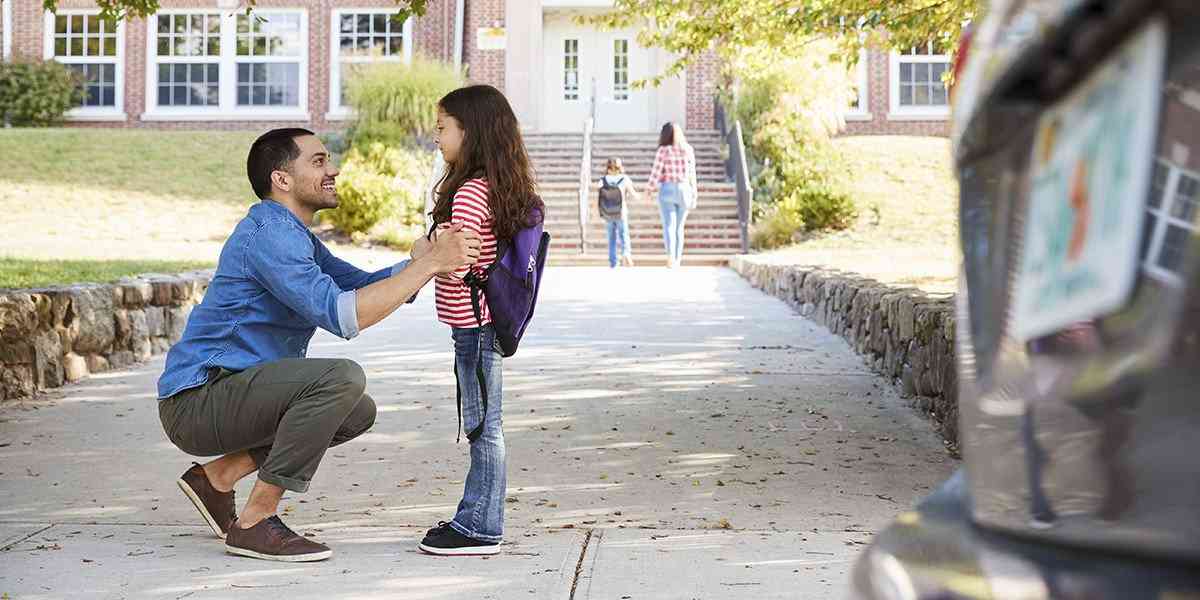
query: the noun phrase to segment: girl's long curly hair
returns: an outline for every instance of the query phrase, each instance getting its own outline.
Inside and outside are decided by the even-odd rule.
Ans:
[[[437,199],[432,212],[434,222],[438,224],[450,221],[453,195],[467,180],[481,177],[487,180],[489,192],[488,203],[494,217],[494,233],[499,240],[510,240],[520,229],[537,224],[544,218],[544,205],[536,193],[535,178],[516,118],[507,100],[499,90],[489,85],[476,85],[456,89],[445,96],[437,103],[440,110],[456,119],[466,134],[456,160],[449,164],[437,188]]]

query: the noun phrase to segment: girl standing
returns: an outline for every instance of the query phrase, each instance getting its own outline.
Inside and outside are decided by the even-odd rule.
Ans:
[[[506,461],[502,422],[502,365],[485,296],[480,298],[478,320],[464,277],[481,273],[496,260],[498,242],[510,239],[524,226],[533,209],[544,215],[544,209],[536,194],[533,174],[516,118],[506,98],[494,86],[478,85],[453,90],[439,101],[436,142],[448,167],[438,187],[432,217],[436,226],[461,224],[463,229],[477,232],[483,240],[478,264],[435,279],[435,303],[439,320],[450,326],[455,353],[454,371],[457,381],[461,423],[470,443],[470,467],[465,482],[464,493],[452,520],[430,529],[418,547],[424,552],[441,555],[477,555],[498,553],[503,531],[506,484]]]
[[[651,190],[658,189],[658,198],[662,217],[664,242],[669,268],[680,267],[684,246],[684,226],[689,211],[695,207],[697,202],[697,181],[694,150],[687,142],[681,128],[671,121],[663,126],[648,185]]]
[[[637,192],[631,180],[625,173],[621,159],[617,157],[610,157],[606,164],[606,174],[601,178],[600,185],[602,190],[614,190],[620,200],[620,210],[606,215],[606,199],[603,191],[601,192],[600,211],[606,222],[610,267],[615,268],[618,264],[618,255],[622,265],[633,267],[632,249],[629,231],[629,215],[628,202],[637,196]]]

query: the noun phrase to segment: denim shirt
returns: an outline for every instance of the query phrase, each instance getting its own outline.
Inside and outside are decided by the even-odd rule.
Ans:
[[[185,390],[206,384],[211,367],[237,371],[280,359],[304,357],[317,326],[347,340],[358,335],[356,290],[386,278],[407,266],[408,260],[374,273],[364,272],[333,256],[320,240],[284,205],[266,199],[251,207],[222,248],[216,272],[203,299],[191,312],[182,338],[168,352],[165,370],[158,382],[158,399],[165,399]]]

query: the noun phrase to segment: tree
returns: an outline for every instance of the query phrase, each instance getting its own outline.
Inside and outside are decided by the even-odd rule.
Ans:
[[[146,17],[152,15],[160,9],[160,0],[96,0],[97,5],[101,8],[100,16],[111,21],[132,18]],[[404,20],[411,16],[421,16],[425,14],[429,0],[395,0],[400,9],[399,19]],[[44,10],[55,12],[60,0],[43,0]],[[247,0],[244,8],[248,11],[252,10],[255,4],[254,0]]]
[[[963,26],[979,12],[983,0],[614,0],[614,10],[601,15],[579,17],[579,22],[614,28],[626,27],[649,21],[654,25],[639,32],[641,45],[659,47],[681,55],[667,70],[649,80],[657,86],[664,78],[678,75],[696,57],[714,47],[728,58],[747,47],[795,48],[820,38],[835,38],[841,43],[835,57],[851,65],[857,60],[858,51],[864,44],[873,43],[895,48],[904,48],[934,42],[943,47],[955,48]]]

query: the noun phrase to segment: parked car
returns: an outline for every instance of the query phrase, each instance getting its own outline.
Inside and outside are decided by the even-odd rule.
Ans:
[[[958,302],[958,395],[963,468],[933,495],[881,532],[853,568],[853,596],[864,599],[1071,599],[1200,598],[1200,243],[1200,3],[1196,0],[996,0],[965,41],[954,96],[953,148],[960,187],[960,222],[963,265]]]

